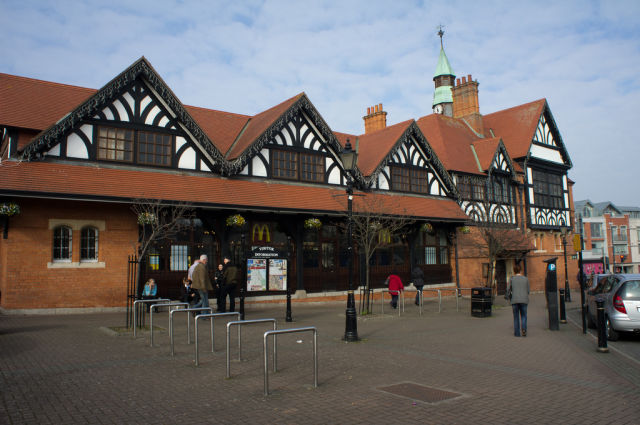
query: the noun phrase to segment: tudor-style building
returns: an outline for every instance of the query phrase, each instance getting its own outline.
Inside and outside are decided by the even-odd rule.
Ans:
[[[127,298],[127,256],[134,253],[139,234],[137,219],[130,207],[137,199],[158,200],[164,203],[190,202],[197,213],[173,239],[159,242],[150,250],[143,275],[157,279],[160,295],[176,297],[180,281],[194,258],[205,252],[215,265],[226,252],[241,262],[244,250],[267,244],[289,254],[288,285],[294,291],[312,292],[347,289],[348,252],[343,228],[346,200],[346,175],[339,158],[347,139],[333,133],[303,92],[253,117],[183,105],[143,57],[98,91],[0,74],[1,135],[0,194],[3,203],[19,204],[20,214],[9,217],[4,224],[6,238],[0,239],[0,305],[6,310],[46,309],[123,306]],[[386,200],[384,214],[410,214],[416,223],[404,236],[387,241],[382,249],[391,255],[380,255],[372,268],[374,286],[383,285],[382,277],[394,268],[408,280],[411,259],[417,250],[440,253],[436,260],[422,264],[434,283],[451,282],[451,241],[445,237],[418,237],[420,225],[428,220],[435,234],[449,234],[467,219],[455,202],[457,194],[451,180],[413,123],[400,131],[381,159],[358,147],[362,161],[353,174],[356,190],[368,198]],[[391,164],[403,165],[408,157],[414,169],[423,167],[424,189],[399,186],[401,190],[371,190],[372,181],[382,182],[381,173],[394,180]],[[226,218],[240,213],[248,223],[240,228],[227,226]],[[304,228],[307,218],[320,218],[321,228]]]
[[[496,281],[501,291],[515,261],[523,261],[534,290],[543,290],[544,259],[562,256],[562,232],[571,225],[572,197],[567,171],[572,165],[545,99],[486,115],[479,114],[478,83],[469,76],[457,81],[442,47],[435,77],[434,114],[388,126],[382,104],[367,109],[364,135],[333,132],[304,92],[253,116],[183,105],[143,57],[99,90],[95,90],[0,74],[0,203],[7,212],[19,204],[20,214],[0,216],[4,235],[0,240],[0,308],[10,311],[88,307],[121,307],[127,302],[128,256],[134,254],[141,229],[130,205],[143,199],[170,205],[188,201],[196,212],[177,235],[150,248],[142,275],[157,279],[160,296],[177,296],[179,283],[194,259],[204,252],[215,266],[227,252],[239,263],[250,249],[267,245],[288,254],[288,288],[300,294],[347,290],[349,253],[345,231],[347,180],[353,177],[355,214],[377,204],[381,214],[411,218],[413,224],[395,237],[380,230],[381,245],[369,261],[372,286],[379,287],[392,270],[408,281],[412,265],[423,268],[426,284],[469,287],[483,285],[486,259],[463,248],[470,235],[460,231],[463,225],[494,225],[523,239],[502,250],[496,262]],[[349,142],[359,154],[358,166],[348,174],[339,156]],[[364,283],[365,259],[355,255],[356,283]],[[228,226],[228,217],[239,214],[247,221],[243,227]],[[304,225],[311,218],[321,221],[321,227]],[[248,296],[281,293],[267,289]],[[577,266],[571,261],[569,276],[576,276]]]

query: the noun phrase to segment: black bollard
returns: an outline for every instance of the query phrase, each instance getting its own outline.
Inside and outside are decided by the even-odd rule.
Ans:
[[[292,322],[291,302],[291,294],[289,288],[287,284],[286,299],[286,322]]]
[[[557,277],[556,268],[556,262],[557,256],[543,261],[547,264],[545,282],[545,292],[547,304],[549,328],[551,330],[559,330],[558,313]]]
[[[565,324],[567,323],[566,317],[565,298],[565,290],[563,289],[559,289],[560,309],[560,323]]]
[[[239,311],[240,315],[240,320],[245,320],[245,290],[242,286],[240,289],[240,307]]]
[[[607,345],[606,325],[605,321],[604,306],[605,300],[600,296],[596,299],[597,311],[597,320],[598,342],[598,351],[605,353],[609,351]]]

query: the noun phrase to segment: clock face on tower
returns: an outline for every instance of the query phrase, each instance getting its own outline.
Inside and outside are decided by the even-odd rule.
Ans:
[[[444,112],[444,108],[442,104],[438,104],[433,107],[433,112],[437,114],[442,114]]]

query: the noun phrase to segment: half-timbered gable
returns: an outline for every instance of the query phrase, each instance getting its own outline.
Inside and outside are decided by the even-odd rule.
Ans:
[[[24,148],[22,156],[26,159],[48,156],[71,160],[85,160],[105,162],[116,164],[125,164],[205,171],[211,171],[222,166],[222,156],[199,126],[143,57],[117,77],[38,136]]]
[[[413,119],[393,145],[386,155],[367,179],[369,186],[377,189],[445,197],[456,196],[455,186],[449,175]],[[361,152],[369,148],[368,141],[360,139]]]
[[[524,172],[524,191],[526,206],[526,213],[529,227],[557,229],[571,225],[570,219],[569,183],[566,171],[573,167],[546,100],[542,99],[537,101],[485,116],[485,125],[502,138],[511,156]]]

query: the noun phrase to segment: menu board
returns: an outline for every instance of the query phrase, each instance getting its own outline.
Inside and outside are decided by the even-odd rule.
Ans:
[[[269,290],[286,290],[287,284],[287,261],[284,259],[269,259]]]
[[[263,259],[255,259],[251,258],[247,260],[247,291],[267,291],[267,260]]]

